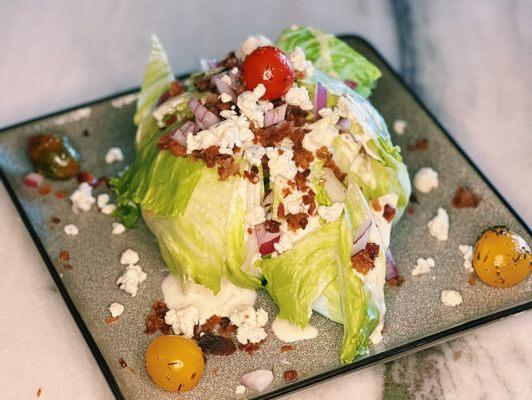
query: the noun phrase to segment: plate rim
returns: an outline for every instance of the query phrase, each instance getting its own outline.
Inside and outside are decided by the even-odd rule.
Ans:
[[[482,316],[478,318],[440,331],[370,356],[347,365],[338,367],[273,390],[273,391],[250,398],[254,400],[266,400],[307,388],[323,381],[376,364],[392,360],[454,338],[471,330],[503,318],[519,314],[532,308],[532,300],[506,309]],[[71,298],[45,248],[34,228],[20,201],[0,166],[0,178],[10,198],[41,256],[69,310],[85,340],[116,399],[126,400],[109,366]],[[361,42],[371,50],[382,62],[387,70],[399,83],[402,88],[411,96],[413,100],[446,137],[454,147],[475,171],[516,220],[531,235],[530,227],[469,156],[442,124],[427,107],[420,98],[407,84],[372,43],[360,35],[347,33],[335,35],[343,40],[356,40]],[[52,112],[0,128],[0,135],[7,131],[82,108],[87,107],[122,96],[138,92],[140,88],[136,87]],[[178,77],[185,77],[191,74],[182,74]]]

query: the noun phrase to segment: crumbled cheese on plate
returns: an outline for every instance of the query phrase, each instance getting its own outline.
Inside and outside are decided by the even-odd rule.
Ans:
[[[405,133],[407,125],[407,122],[401,119],[398,119],[394,121],[393,125],[393,129],[395,133],[399,135],[403,135]]]
[[[147,277],[147,275],[142,269],[139,265],[128,265],[123,275],[117,279],[116,284],[125,292],[134,297],[137,295],[139,284],[145,281]]]
[[[124,160],[123,154],[120,148],[116,147],[111,147],[107,152],[105,156],[105,160],[106,164],[112,164],[116,162],[120,162]]]
[[[113,222],[112,225],[112,234],[115,235],[119,235],[125,232],[126,228],[125,227],[122,223],[117,222]]]
[[[245,345],[249,342],[252,343],[259,343],[267,337],[267,334],[263,327],[268,322],[268,315],[266,311],[262,309],[255,310],[252,306],[247,305],[243,305],[238,307],[231,313],[230,318],[231,322],[238,327],[237,334],[237,338],[238,342]]]
[[[131,265],[136,264],[139,262],[140,258],[138,253],[132,249],[127,249],[127,250],[123,252],[121,256],[120,263],[123,265]]]
[[[438,176],[438,172],[429,167],[422,167],[416,174],[414,178],[414,185],[416,189],[422,193],[426,194],[437,188],[439,184]]]
[[[124,307],[122,304],[114,302],[108,307],[110,313],[113,318],[118,317],[124,312]]]
[[[473,272],[474,270],[472,263],[473,255],[473,247],[469,245],[459,245],[459,250],[463,257],[463,267],[469,272]]]
[[[434,237],[439,241],[445,241],[448,239],[449,227],[449,218],[447,213],[444,208],[439,207],[437,214],[433,219],[429,221],[428,226],[429,231],[430,235]]]
[[[74,236],[77,235],[78,235],[79,231],[78,227],[76,225],[72,224],[68,224],[64,226],[64,230],[65,234]]]
[[[462,296],[458,291],[454,290],[443,290],[441,294],[441,300],[444,305],[450,307],[454,307],[460,305],[462,302]]]
[[[92,187],[87,183],[83,181],[78,187],[70,196],[69,198],[72,203],[72,210],[74,214],[78,214],[81,211],[85,212],[89,211],[92,207],[96,200],[92,195]]]
[[[415,266],[411,273],[413,275],[411,276],[416,276],[424,274],[429,273],[434,266],[435,266],[435,262],[433,258],[430,257],[425,259],[423,258],[418,258]]]

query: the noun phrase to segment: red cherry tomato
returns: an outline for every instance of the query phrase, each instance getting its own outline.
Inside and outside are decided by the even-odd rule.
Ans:
[[[247,88],[251,90],[261,83],[265,86],[266,92],[262,99],[272,100],[279,98],[288,92],[294,81],[294,72],[287,56],[278,49],[272,46],[267,46],[258,48],[246,57],[241,68],[242,78]]]

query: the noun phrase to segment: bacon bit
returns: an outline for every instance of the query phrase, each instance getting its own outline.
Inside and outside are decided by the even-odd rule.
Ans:
[[[171,116],[167,116],[164,118],[164,122],[167,127],[172,125],[173,124],[177,121],[177,119],[176,115],[169,115]]]
[[[307,179],[310,174],[310,170],[306,168],[306,170],[297,172],[294,178],[294,180],[298,190],[302,192],[309,190],[309,186],[307,184]]]
[[[455,195],[452,201],[452,206],[456,208],[476,208],[480,202],[481,198],[477,195],[470,189],[466,187],[458,186],[455,192]]]
[[[71,260],[70,259],[70,255],[68,251],[62,250],[59,255],[60,260],[65,261]]]
[[[184,156],[188,153],[186,153],[186,148],[182,145],[174,141],[171,142],[174,142],[170,144],[169,149],[171,153],[175,156]]]
[[[238,163],[231,157],[225,158],[218,161],[219,166],[218,169],[219,178],[222,182],[226,180],[232,176],[240,174],[240,168]]]
[[[50,184],[49,183],[45,183],[45,184],[40,187],[39,186],[38,193],[41,195],[46,195],[50,193],[52,188]]]
[[[219,62],[218,65],[225,68],[226,69],[231,69],[237,66],[238,65],[238,61],[236,57],[234,52],[230,52],[226,57],[226,58]]]
[[[82,135],[85,137],[89,137],[90,133],[91,132],[87,129],[85,129],[84,131],[83,129]]]
[[[272,233],[276,233],[280,231],[280,227],[281,223],[277,221],[273,220],[266,220],[264,223],[265,230],[268,232]]]
[[[251,172],[247,171],[244,171],[244,178],[249,179],[247,180],[253,184],[255,184],[259,182],[259,177]]]
[[[308,215],[305,213],[301,213],[293,214],[289,213],[286,217],[286,220],[288,224],[289,229],[293,231],[295,231],[299,229],[299,228],[304,229],[305,229],[308,223]]]
[[[247,231],[250,236],[253,232],[253,229],[250,227],[249,228],[248,226]]]
[[[203,92],[209,90],[211,86],[211,77],[207,75],[206,75],[198,77],[194,81],[194,85],[198,91]]]
[[[240,344],[238,346],[239,349],[249,354],[251,354],[259,349],[261,344],[265,341],[264,340],[258,343],[254,343],[248,342],[248,343],[244,345]]]
[[[404,282],[404,278],[401,276],[397,276],[399,277],[395,277],[388,280],[386,280],[386,284],[390,286],[395,287],[402,286],[400,285]]]
[[[295,370],[288,370],[284,372],[284,380],[288,382],[293,381],[297,379],[297,371]]]
[[[394,219],[396,213],[396,209],[388,204],[386,204],[384,208],[383,214],[383,218],[389,223]]]
[[[295,350],[295,346],[291,344],[287,344],[289,345],[282,345],[280,349],[280,351],[284,353],[285,352],[291,351]]]
[[[251,129],[254,135],[253,143],[262,145],[264,147],[272,147],[282,142],[286,138],[290,138],[294,143],[294,148],[297,149],[296,144],[301,142],[307,132],[308,131],[300,127],[295,126],[292,121],[284,121],[277,124],[264,128],[258,128],[252,125]]]
[[[379,212],[382,210],[380,203],[378,199],[374,199],[371,201],[371,205],[374,211]]]
[[[118,360],[119,365],[123,368],[127,368],[127,364],[125,360],[124,360],[121,356]]]
[[[99,177],[97,181],[96,186],[104,186],[109,187],[109,178],[104,176],[100,177]]]
[[[315,200],[315,195],[313,191],[309,190],[308,194],[306,194],[302,196],[302,203],[309,206],[308,211],[309,215],[314,215],[317,208]]]
[[[169,96],[173,97],[177,96],[181,94],[185,91],[185,86],[182,82],[178,80],[174,80],[171,84],[169,89],[168,90]]]
[[[230,102],[226,103],[222,102],[219,96],[213,93],[207,96],[204,101],[204,105],[207,109],[218,117],[220,117],[220,112],[224,110],[228,110],[232,107]],[[235,151],[235,153],[237,152],[239,151]]]
[[[291,122],[297,127],[299,127],[305,125],[306,121],[306,117],[308,116],[308,112],[303,110],[300,108],[296,106],[291,105],[287,105],[286,116],[286,120]]]
[[[51,220],[52,223],[55,224],[59,224],[61,220],[57,217],[53,217]]]
[[[96,186],[97,180],[92,173],[91,173],[87,171],[83,171],[77,174],[77,180],[80,184],[81,183],[85,182],[92,186]]]
[[[224,355],[230,355],[236,351],[236,347],[232,339],[228,337],[217,335],[210,333],[205,333],[200,337],[198,341],[198,345],[202,350],[205,354]]]
[[[429,147],[429,143],[427,139],[425,138],[417,140],[409,144],[408,148],[412,151],[421,150],[427,150]]]
[[[63,267],[65,270],[72,270],[72,266],[69,264],[64,264]]]
[[[414,213],[414,209],[413,207],[409,207],[407,210],[407,214],[409,215],[413,215]]]
[[[167,311],[168,313],[168,308],[164,302],[157,300],[151,307],[152,313],[147,316],[145,320],[146,327],[145,332],[148,336],[158,331],[165,335],[169,334],[171,326],[165,323],[164,318]]]
[[[332,170],[338,180],[342,182],[345,180],[346,174],[342,172],[336,163],[333,159],[332,153],[324,146],[323,146],[316,151],[316,156],[324,162],[324,166]]]
[[[471,273],[469,277],[468,282],[470,286],[474,286],[476,282],[476,278],[474,273]]]
[[[295,163],[299,168],[306,169],[310,166],[310,164],[314,159],[313,153],[303,148],[299,148],[301,149],[295,149],[294,152],[294,156],[293,158]]]
[[[118,321],[120,317],[118,316],[115,317],[109,316],[105,319],[106,324],[110,325],[113,324]]]
[[[282,189],[282,194],[283,198],[285,198],[292,193],[291,189],[286,187]]]
[[[365,248],[361,250],[351,257],[352,267],[360,273],[364,275],[370,270],[374,268],[374,261],[378,253],[379,249],[379,245],[372,243],[367,243]]]
[[[68,195],[69,194],[65,191],[59,191],[55,192],[55,197],[60,200],[66,198]]]
[[[285,210],[283,202],[278,205],[277,211],[277,215],[279,219],[285,218]]]

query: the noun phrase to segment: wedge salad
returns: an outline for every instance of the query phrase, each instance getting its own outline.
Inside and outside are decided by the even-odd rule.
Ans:
[[[344,333],[339,355],[341,363],[349,363],[380,340],[386,311],[384,296],[391,228],[404,212],[411,192],[410,181],[398,147],[394,146],[382,117],[367,99],[381,74],[377,67],[335,36],[307,27],[293,27],[283,30],[275,42],[261,36],[249,36],[239,48],[220,61],[202,60],[203,71],[182,80],[176,80],[160,42],[154,37],[134,120],[138,128],[135,136],[136,160],[118,177],[112,180],[118,207],[115,213],[128,228],[140,214],[158,241],[163,259],[172,277],[162,285],[169,311],[166,319],[176,334],[193,337],[194,327],[215,315],[256,321],[246,331],[238,332],[239,343],[264,341],[262,330],[268,318],[258,309],[251,319],[249,312],[239,315],[242,305],[253,308],[256,290],[265,289],[279,308],[272,329],[281,340],[291,341],[286,330],[298,331],[296,340],[316,336],[308,323],[314,311],[344,326]]]

